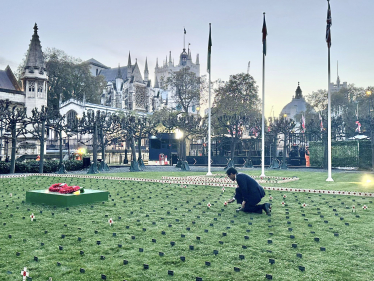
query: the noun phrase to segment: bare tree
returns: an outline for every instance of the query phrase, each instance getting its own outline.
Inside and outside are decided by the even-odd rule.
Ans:
[[[15,173],[15,161],[16,153],[17,139],[21,134],[25,135],[26,119],[27,117],[26,112],[26,108],[21,108],[16,105],[12,105],[9,100],[0,100],[0,118],[1,118],[5,128],[5,131],[11,133],[11,141],[12,145],[11,156],[11,160],[10,173]]]
[[[44,152],[45,140],[47,126],[46,125],[49,118],[49,115],[48,108],[43,106],[42,107],[40,111],[36,108],[35,107],[32,111],[32,116],[28,119],[27,133],[31,134],[32,137],[39,140],[40,146],[40,154],[39,169],[39,173],[43,173],[45,150]]]

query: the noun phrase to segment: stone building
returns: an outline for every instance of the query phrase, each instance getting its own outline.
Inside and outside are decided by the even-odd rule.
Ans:
[[[40,40],[39,37],[37,23],[34,26],[34,32],[27,53],[25,64],[21,76],[22,85],[19,85],[16,78],[9,66],[8,65],[4,71],[0,70],[0,100],[9,100],[11,103],[20,107],[26,107],[27,116],[31,116],[33,108],[37,108],[40,110],[43,106],[47,106],[48,78]],[[3,127],[2,121],[0,119],[0,147],[1,145],[0,156],[6,156],[8,147],[4,144],[10,142],[6,138],[7,135]],[[37,149],[31,149],[34,151],[26,151],[26,153],[36,153]]]
[[[151,81],[149,78],[149,73],[147,59],[145,63],[144,78],[141,73],[136,59],[135,64],[131,64],[131,56],[129,52],[127,67],[118,65],[118,68],[111,68],[106,66],[94,59],[86,61],[90,66],[91,74],[96,75],[102,75],[105,79],[107,83],[100,98],[100,104],[87,103],[84,99],[80,101],[73,99],[68,100],[60,104],[60,110],[61,114],[66,114],[72,110],[76,112],[76,114],[80,115],[89,108],[93,110],[102,110],[113,113],[118,110],[125,111],[123,112],[134,111],[143,114],[152,112],[161,106],[161,99],[155,90],[151,85]]]
[[[292,101],[287,104],[282,110],[280,115],[292,119],[298,124],[300,123],[300,120],[296,120],[296,116],[304,113],[304,117],[307,110],[309,106],[310,110],[312,110],[312,106],[308,104],[302,94],[302,91],[298,82],[298,86],[295,92],[295,96],[293,96]]]
[[[162,95],[160,95],[168,108],[178,109],[178,103],[173,97],[173,89],[164,90],[163,86],[164,81],[169,77],[170,77],[171,73],[179,71],[184,68],[188,66],[189,71],[194,73],[199,78],[200,74],[199,54],[196,55],[195,64],[192,60],[192,55],[190,49],[188,49],[187,53],[184,47],[183,50],[179,56],[179,62],[176,66],[174,63],[174,59],[172,59],[171,50],[169,54],[169,60],[167,56],[162,65],[159,66],[158,57],[156,61],[155,74],[155,83],[154,88]],[[200,101],[195,101],[191,106],[188,112],[196,113],[196,108],[199,104]]]

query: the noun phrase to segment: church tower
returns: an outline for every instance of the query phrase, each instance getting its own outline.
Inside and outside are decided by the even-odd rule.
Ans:
[[[145,63],[144,77],[144,81],[148,82],[149,77],[149,73],[147,61],[147,57]]]
[[[123,80],[120,65],[119,63],[118,67],[117,76],[115,81],[116,89],[116,94],[115,101],[113,101],[114,106],[112,107],[122,108],[122,104],[123,98],[122,94],[123,84],[124,81]]]
[[[128,58],[127,73],[127,78],[130,79],[131,79],[132,71],[131,58],[130,51],[129,54]]]
[[[31,40],[27,54],[26,61],[21,77],[23,90],[25,94],[25,106],[27,109],[27,115],[29,118],[32,114],[32,110],[36,107],[40,110],[42,106],[47,106],[47,84],[48,78],[42,50],[41,45],[39,38],[37,25],[35,22],[34,29],[34,33]]]

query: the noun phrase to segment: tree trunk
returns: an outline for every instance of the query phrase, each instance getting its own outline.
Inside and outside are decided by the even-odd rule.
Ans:
[[[132,161],[136,161],[136,152],[135,143],[135,139],[133,135],[131,138],[130,144],[131,148]]]
[[[142,158],[141,151],[141,142],[142,138],[140,136],[138,139],[138,161],[137,161],[140,168],[140,169],[144,169],[145,167],[144,162]]]
[[[59,164],[61,168],[61,166],[63,161],[62,142],[62,131],[59,131]]]
[[[105,161],[105,142],[104,142],[105,140],[103,132],[102,132],[100,136],[101,138],[101,148],[102,160],[100,164],[99,171],[108,171],[110,170],[108,166]]]
[[[142,169],[140,169],[137,161],[136,160],[136,155],[135,140],[134,135],[132,135],[130,140],[132,159],[130,169],[130,171],[139,171]]]
[[[59,170],[56,172],[59,174],[65,174],[66,172],[65,167],[63,163],[62,150],[62,130],[59,130],[58,135],[59,133],[59,151],[60,149],[59,158],[60,158],[59,163]]]
[[[138,140],[138,162],[142,159],[141,152],[141,137],[139,137]]]
[[[284,133],[284,142],[283,151],[282,164],[281,169],[287,169],[286,155],[287,141],[287,133]]]
[[[279,163],[278,163],[276,154],[277,150],[277,133],[274,133],[273,140],[272,157],[271,164],[271,168],[275,169],[279,169],[280,167]]]
[[[12,174],[15,173],[15,166],[16,148],[17,139],[16,136],[16,125],[12,125],[11,129],[12,141],[11,159],[10,173]]]
[[[98,148],[97,142],[98,134],[97,129],[97,125],[96,121],[93,122],[95,122],[94,126],[93,141],[93,162],[90,167],[87,173],[88,174],[94,174],[99,173],[98,169],[97,168],[97,146]]]
[[[44,161],[44,146],[45,128],[45,121],[42,121],[42,130],[41,135],[42,133],[40,140],[40,156],[39,169],[39,173],[41,174],[43,173]]]

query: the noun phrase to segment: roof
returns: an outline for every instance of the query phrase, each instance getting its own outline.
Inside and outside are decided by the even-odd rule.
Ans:
[[[114,68],[112,69],[104,69],[99,72],[99,75],[105,76],[104,77],[107,82],[114,82],[118,75],[118,68]],[[122,66],[124,67],[120,67],[121,75],[123,80],[126,81],[127,79],[127,66]]]
[[[38,33],[37,32],[38,28],[36,24],[35,23],[34,29],[34,33],[31,40],[27,54],[25,68],[34,68],[45,69],[45,64],[41,46]]]
[[[92,58],[84,62],[85,63],[91,64],[102,68],[108,69],[111,67],[108,67],[96,60]]]
[[[15,91],[21,91],[21,87],[19,86],[13,73],[9,66],[6,66],[8,67],[4,70],[0,70],[0,89],[2,89],[2,91],[8,91],[6,90]]]
[[[14,86],[8,76],[5,70],[0,70],[0,88],[5,89],[12,90],[16,90]]]

